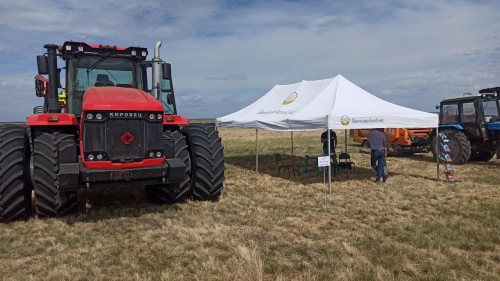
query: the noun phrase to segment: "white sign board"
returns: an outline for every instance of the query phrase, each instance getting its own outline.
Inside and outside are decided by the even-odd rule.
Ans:
[[[330,165],[330,157],[328,156],[321,156],[319,157],[318,158],[318,167],[326,167]]]

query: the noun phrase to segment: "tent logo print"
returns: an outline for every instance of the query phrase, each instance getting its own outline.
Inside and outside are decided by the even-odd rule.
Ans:
[[[292,103],[297,99],[298,95],[296,92],[294,92],[288,96],[283,102],[282,104],[285,105],[291,104]]]
[[[342,125],[345,126],[346,126],[350,123],[350,119],[349,116],[345,115],[343,115],[340,120]]]

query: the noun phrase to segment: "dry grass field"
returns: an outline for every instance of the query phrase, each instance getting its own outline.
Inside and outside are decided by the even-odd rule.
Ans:
[[[184,204],[161,206],[149,204],[142,189],[89,191],[79,193],[79,214],[56,219],[37,219],[0,225],[0,280],[500,280],[500,160],[494,159],[486,163],[472,163],[455,167],[456,183],[445,182],[443,173],[439,174],[441,181],[436,181],[436,166],[429,153],[410,157],[391,157],[388,161],[390,178],[386,184],[373,183],[374,173],[369,166],[369,154],[350,142],[348,148],[356,165],[356,173],[341,172],[340,176],[332,178],[332,194],[327,194],[322,173],[318,178],[314,173],[278,177],[273,154],[278,152],[295,163],[295,170],[304,165],[304,154],[321,152],[320,132],[294,132],[294,156],[290,148],[290,133],[259,131],[259,174],[255,174],[255,130],[220,129],[226,156],[226,182],[221,199],[217,202],[188,202]],[[342,140],[337,150],[344,148]],[[91,208],[84,208],[87,201]]]

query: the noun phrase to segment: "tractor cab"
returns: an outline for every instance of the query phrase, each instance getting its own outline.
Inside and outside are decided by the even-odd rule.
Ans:
[[[156,62],[160,67],[155,71],[161,74],[152,75],[151,69],[156,65],[153,61],[146,61],[147,49],[140,47],[132,47],[124,48],[111,45],[89,44],[78,42],[68,41],[61,46],[57,46],[58,56],[65,61],[65,82],[64,93],[63,100],[60,100],[60,104],[64,105],[62,110],[58,109],[52,110],[73,114],[79,118],[82,113],[82,103],[85,92],[92,87],[110,87],[104,91],[109,95],[115,95],[121,93],[120,88],[133,88],[149,93],[160,101],[166,114],[177,114],[171,76],[171,65],[164,62]],[[47,56],[39,56],[38,62],[40,74],[49,74]],[[61,88],[60,79],[61,69],[57,69],[55,77],[57,80],[54,87]],[[41,88],[46,79],[41,76],[37,79],[37,88]],[[151,77],[156,76],[157,82],[148,82],[148,72]],[[50,93],[37,95],[50,99]],[[44,109],[48,112],[48,102]]]
[[[470,160],[473,161],[489,161],[495,153],[500,143],[500,106],[499,101],[500,87],[479,90],[480,92],[472,94],[468,93],[458,97],[448,98],[440,102],[440,123],[439,130],[446,132],[450,140],[451,155],[454,164],[463,164]]]
[[[497,92],[500,88],[482,89],[478,94],[465,94],[464,96],[446,99],[441,102],[440,111],[440,125],[448,127],[453,127],[463,131],[468,135],[469,139],[474,138],[485,140],[498,137],[500,117],[500,111],[499,98]]]

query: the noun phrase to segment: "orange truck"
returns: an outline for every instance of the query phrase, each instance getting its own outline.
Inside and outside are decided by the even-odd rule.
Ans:
[[[408,129],[409,128],[389,128],[384,130],[389,142],[389,148],[388,155],[412,155],[415,153],[425,153],[430,151],[429,135],[433,132],[431,128]],[[356,143],[360,143],[362,147],[369,147],[369,143],[364,135],[370,131],[369,129],[355,129],[350,131],[350,135]]]

